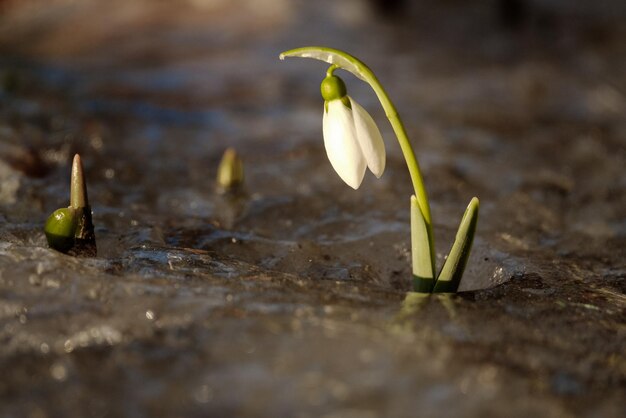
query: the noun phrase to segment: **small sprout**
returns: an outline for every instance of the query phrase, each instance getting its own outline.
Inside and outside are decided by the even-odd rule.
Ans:
[[[96,256],[96,246],[94,228],[92,221],[91,209],[88,202],[87,190],[80,156],[76,154],[73,161],[71,176],[70,199],[70,207],[58,209],[52,213],[45,223],[44,231],[50,247],[61,252],[79,256]]]
[[[217,184],[219,192],[233,192],[238,190],[243,186],[244,180],[244,173],[243,162],[234,148],[228,148],[224,153],[219,165],[217,173]]]

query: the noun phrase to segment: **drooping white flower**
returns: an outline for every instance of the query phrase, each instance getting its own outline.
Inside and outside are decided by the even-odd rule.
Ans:
[[[324,82],[330,78],[338,79],[336,76],[326,77],[322,85],[322,93],[325,99],[323,119],[323,132],[325,148],[331,164],[342,180],[355,189],[359,187],[363,179],[367,167],[378,178],[383,174],[386,160],[384,143],[379,130],[369,113],[353,99],[345,94],[345,87],[339,78],[339,91],[330,95],[328,86],[325,91]],[[331,81],[337,86],[337,80]]]

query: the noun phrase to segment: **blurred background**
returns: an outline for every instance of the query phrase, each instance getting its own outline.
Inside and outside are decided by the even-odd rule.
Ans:
[[[356,222],[363,227],[354,237],[399,230],[395,225],[381,226],[386,221],[406,223],[405,202],[411,190],[398,146],[370,87],[347,77],[349,92],[369,109],[381,126],[389,152],[388,172],[379,182],[366,175],[364,193],[347,193],[326,160],[321,139],[321,101],[318,91],[325,64],[303,60],[278,61],[280,51],[304,45],[327,45],[345,50],[369,63],[385,85],[405,121],[423,169],[436,216],[435,223],[454,231],[462,207],[474,195],[482,197],[485,228],[526,249],[546,244],[562,253],[572,253],[582,242],[598,244],[585,249],[602,253],[608,240],[622,240],[626,229],[624,217],[624,168],[626,31],[622,22],[626,15],[623,1],[492,0],[474,1],[401,1],[347,0],[338,2],[189,0],[116,2],[55,0],[51,1],[3,1],[0,34],[4,96],[0,155],[17,171],[8,171],[3,192],[4,200],[21,208],[10,215],[29,219],[56,207],[69,159],[76,151],[83,154],[90,173],[91,193],[103,216],[134,207],[134,219],[178,214],[205,224],[208,217],[219,223],[220,213],[212,196],[212,180],[222,151],[234,146],[244,157],[253,204],[244,208],[243,222],[253,218],[265,238],[327,239],[329,231],[321,225],[302,230],[327,212],[333,241],[355,229],[349,225],[336,229],[335,221],[376,211],[380,216]],[[283,268],[292,273],[303,270],[290,259]],[[445,255],[450,237],[445,237],[438,252]],[[274,228],[275,217],[284,218],[285,226]],[[30,178],[48,179],[44,182],[27,183]],[[333,197],[331,211],[324,196]],[[389,270],[400,270],[403,260]]]
[[[0,5],[0,365],[0,416],[204,416],[208,414],[341,417],[410,416],[418,409],[426,416],[621,416],[626,372],[623,325],[626,230],[626,5],[623,0],[334,0],[1,0]],[[278,60],[279,52],[310,44],[344,49],[369,64],[386,88],[405,123],[423,171],[433,211],[439,266],[447,254],[465,205],[473,195],[481,198],[480,225],[460,298],[445,306],[433,299],[420,314],[398,312],[410,284],[409,208],[410,182],[400,150],[375,96],[364,83],[345,73],[348,90],[378,121],[388,149],[387,171],[379,181],[368,173],[359,191],[352,191],[334,174],[323,149],[319,87],[327,66],[314,60]],[[80,260],[49,251],[41,230],[47,215],[68,201],[70,160],[78,151],[85,165],[99,251],[96,259]],[[215,193],[214,177],[225,148],[235,147],[244,160],[246,191],[233,200]]]

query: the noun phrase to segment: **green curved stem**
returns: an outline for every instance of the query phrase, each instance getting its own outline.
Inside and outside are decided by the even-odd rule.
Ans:
[[[399,116],[395,107],[389,98],[386,92],[374,74],[368,69],[369,74],[368,81],[376,94],[395,133],[406,161],[418,202],[427,225],[431,226],[431,217],[430,208],[420,168],[404,126]]]
[[[329,71],[333,71],[338,67],[348,71],[369,84],[373,89],[379,100],[398,140],[408,168],[417,200],[427,231],[432,271],[436,271],[435,262],[434,240],[430,208],[420,168],[404,126],[394,105],[391,101],[387,93],[373,72],[367,65],[351,55],[336,49],[324,47],[304,47],[290,50],[280,54],[280,58],[289,57],[299,57],[319,59],[332,65]]]

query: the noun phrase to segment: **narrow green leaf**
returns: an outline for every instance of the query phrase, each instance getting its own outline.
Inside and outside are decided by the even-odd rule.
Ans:
[[[434,293],[455,293],[459,286],[467,261],[469,257],[477,224],[479,204],[479,201],[475,196],[470,202],[464,214],[456,235],[455,241],[447,258],[438,277],[433,290]]]
[[[320,60],[330,64],[334,64],[341,68],[350,72],[360,79],[369,83],[366,71],[370,71],[365,64],[345,52],[333,48],[314,46],[307,47],[303,47],[290,50],[281,53],[279,57],[282,61],[286,57],[294,57],[311,58]]]
[[[412,194],[411,199],[411,236],[412,258],[413,286],[415,292],[429,293],[432,291],[434,280],[434,270],[431,255],[430,243],[427,226],[419,205],[416,196]]]

